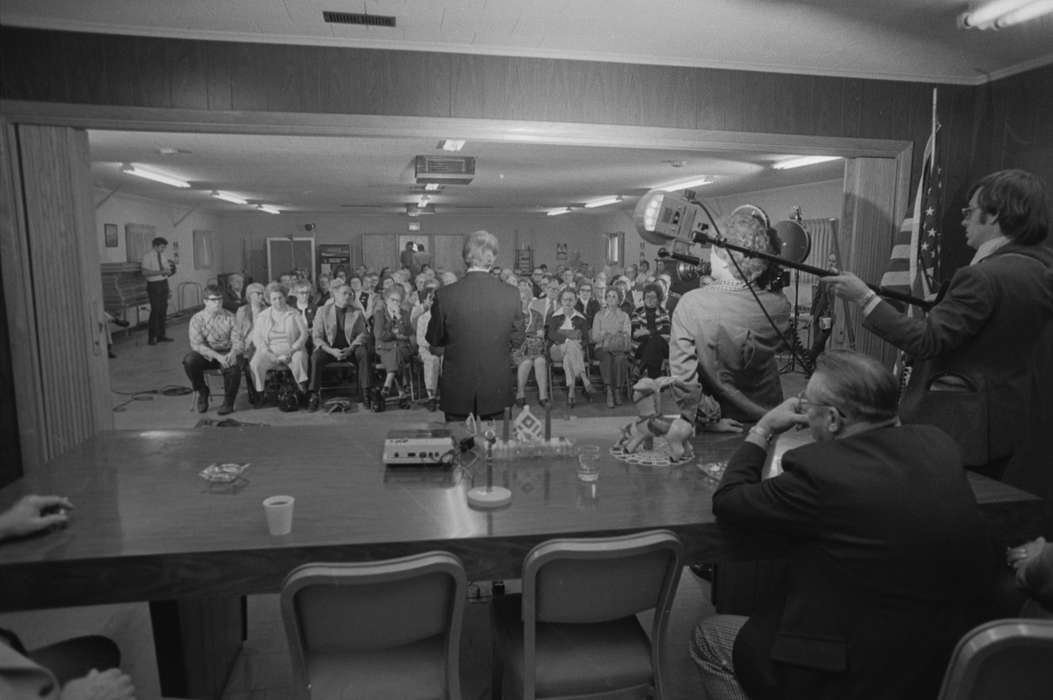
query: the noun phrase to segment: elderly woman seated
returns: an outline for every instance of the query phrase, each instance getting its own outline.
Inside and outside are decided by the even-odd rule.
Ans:
[[[550,355],[552,360],[563,365],[568,393],[567,406],[573,408],[575,404],[575,385],[577,377],[581,377],[584,392],[587,399],[591,396],[592,388],[585,359],[585,344],[589,332],[584,315],[576,310],[577,296],[573,290],[568,289],[559,294],[560,305],[550,317],[547,326],[547,337],[550,344]]]
[[[656,378],[662,375],[663,362],[669,357],[669,341],[671,329],[671,321],[669,313],[661,306],[663,299],[661,288],[657,285],[649,284],[644,289],[643,304],[635,310],[631,318],[632,337],[634,346],[634,357],[643,376]]]
[[[595,316],[591,330],[601,375],[605,388],[608,408],[612,408],[621,403],[621,396],[627,376],[627,355],[631,347],[630,333],[631,325],[629,316],[620,308],[621,294],[617,287],[606,290],[605,305]]]
[[[410,321],[409,312],[402,307],[405,294],[401,285],[394,284],[387,287],[383,294],[383,305],[374,312],[375,350],[386,373],[382,391],[387,396],[400,396],[396,377],[399,370],[407,363],[415,352],[413,345],[416,341],[415,333]]]
[[[249,364],[255,388],[262,396],[267,370],[278,365],[287,366],[291,371],[301,393],[305,393],[308,377],[308,357],[305,350],[308,334],[303,318],[298,310],[292,308],[288,305],[284,291],[279,284],[271,283],[266,287],[266,296],[272,305],[258,314],[254,323],[252,336],[255,352]]]
[[[538,388],[539,402],[542,406],[548,406],[548,386],[547,361],[545,355],[545,343],[546,329],[542,312],[534,306],[533,287],[529,279],[524,279],[518,281],[518,286],[523,312],[526,318],[525,339],[522,346],[512,351],[511,360],[517,371],[517,383],[516,404],[521,407],[526,405],[525,391],[531,370],[533,370]]]

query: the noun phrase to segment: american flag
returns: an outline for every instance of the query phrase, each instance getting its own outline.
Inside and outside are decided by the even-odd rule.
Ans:
[[[933,99],[933,122],[932,131],[925,146],[922,171],[915,196],[912,214],[905,219],[895,237],[889,264],[880,282],[882,287],[923,298],[928,298],[939,285],[939,267],[941,243],[940,225],[944,179],[942,166],[938,162],[937,144],[936,95],[934,90]]]

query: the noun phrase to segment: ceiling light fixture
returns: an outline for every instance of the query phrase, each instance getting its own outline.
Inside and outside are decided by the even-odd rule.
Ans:
[[[246,205],[248,204],[247,200],[241,198],[229,193],[214,190],[211,194],[212,197],[221,200],[235,204],[242,205]]]
[[[1031,20],[1043,15],[1053,12],[1053,0],[994,0],[958,16],[958,26],[962,29],[978,29],[982,30],[999,29]]]
[[[270,214],[281,214],[281,210],[276,207],[272,205],[263,204],[259,204],[255,207],[260,211]]]
[[[424,188],[426,192],[437,192],[441,189],[441,185],[438,183],[427,183]]]
[[[622,202],[622,198],[620,195],[616,195],[591,201],[584,204],[584,207],[588,209],[601,207]]]
[[[429,204],[430,199],[428,195],[421,195],[417,202],[417,208],[424,208]]]
[[[127,163],[121,167],[122,172],[175,187],[180,188],[190,188],[191,185],[187,181],[133,164]]]
[[[560,207],[562,208],[552,209],[547,211],[546,214],[548,216],[557,216],[569,213],[572,211],[571,207]]]
[[[466,139],[441,139],[437,146],[440,150],[451,152],[459,152],[466,144]]]
[[[669,192],[703,186],[714,183],[716,178],[709,176],[699,176],[691,179],[683,179],[667,183],[663,185],[659,185],[653,188],[665,192]]]
[[[841,160],[842,156],[825,156],[818,155],[812,156],[796,157],[772,164],[772,168],[778,170],[785,170],[803,167],[836,160]]]

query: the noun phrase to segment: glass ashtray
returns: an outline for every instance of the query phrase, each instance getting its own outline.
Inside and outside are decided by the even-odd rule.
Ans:
[[[250,463],[239,464],[231,463],[216,464],[214,463],[203,469],[199,474],[203,479],[211,483],[232,483],[239,479],[244,471],[250,466]]]
[[[706,463],[700,463],[696,466],[705,478],[715,484],[719,484],[727,467],[727,462],[710,462]]]

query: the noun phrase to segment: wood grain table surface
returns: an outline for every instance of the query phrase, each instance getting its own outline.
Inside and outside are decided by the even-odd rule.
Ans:
[[[466,489],[485,482],[484,462],[456,468],[384,467],[381,457],[385,423],[373,420],[338,431],[329,426],[130,431],[102,433],[33,474],[0,490],[0,507],[7,507],[25,493],[58,493],[69,497],[75,505],[68,527],[0,546],[0,610],[275,592],[290,569],[305,562],[371,560],[442,548],[461,556],[471,579],[514,578],[527,551],[540,541],[558,536],[595,536],[666,527],[680,535],[694,561],[749,558],[778,547],[778,542],[749,537],[715,522],[710,504],[715,485],[696,464],[727,460],[741,442],[742,435],[701,435],[696,442],[696,461],[672,468],[636,466],[614,460],[607,452],[624,420],[600,418],[557,423],[556,433],[601,446],[600,478],[593,486],[578,481],[574,458],[495,462],[494,482],[512,490],[512,504],[490,512],[468,507]],[[1037,533],[1041,522],[1041,500],[1011,487],[976,476],[971,482],[991,527],[1007,542]],[[261,501],[279,493],[296,497],[293,533],[278,537],[268,534]],[[208,464],[250,462],[243,488],[210,487],[198,474]]]

